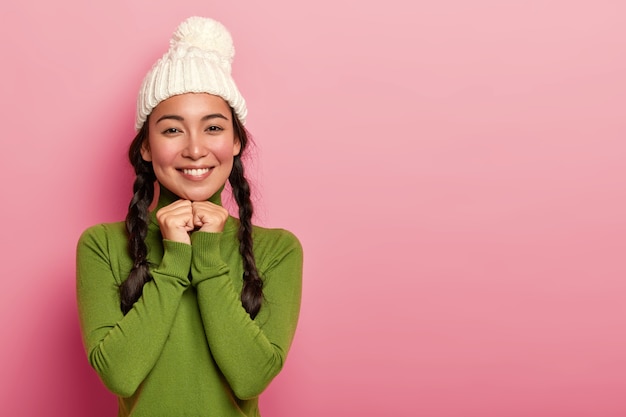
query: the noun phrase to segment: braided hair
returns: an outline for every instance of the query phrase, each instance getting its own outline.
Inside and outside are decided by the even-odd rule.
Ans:
[[[133,187],[133,196],[129,205],[126,221],[126,227],[128,235],[129,252],[133,261],[133,265],[128,277],[120,286],[121,309],[125,315],[142,294],[143,285],[152,279],[147,258],[147,247],[145,243],[149,220],[149,213],[148,209],[154,197],[154,183],[156,179],[151,163],[142,159],[141,149],[148,135],[147,122],[143,126],[135,137],[129,149],[129,159],[135,171],[136,176]]]
[[[229,179],[234,197],[239,209],[239,226],[238,231],[239,249],[243,262],[243,286],[241,294],[242,305],[252,318],[256,317],[261,307],[263,296],[263,282],[259,275],[253,253],[252,224],[253,206],[251,201],[249,184],[244,174],[244,168],[241,158],[249,141],[247,132],[237,117],[233,116],[233,122],[235,137],[239,139],[241,146],[239,154],[234,157],[233,166]]]
[[[128,156],[137,176],[133,186],[133,194],[126,218],[126,227],[128,234],[128,250],[133,261],[133,265],[128,277],[120,286],[121,310],[125,315],[142,295],[143,285],[152,279],[147,258],[147,247],[145,243],[150,215],[148,209],[154,198],[154,183],[156,179],[151,163],[142,159],[141,150],[148,137],[148,121],[146,121],[130,145]],[[250,187],[244,173],[244,168],[241,158],[249,142],[248,133],[232,110],[235,138],[240,141],[241,149],[238,155],[234,156],[233,166],[229,179],[235,201],[239,208],[239,226],[238,230],[239,250],[243,263],[243,285],[241,295],[241,302],[247,313],[254,319],[260,310],[263,299],[263,282],[259,275],[253,251],[252,226],[253,205],[251,199]]]

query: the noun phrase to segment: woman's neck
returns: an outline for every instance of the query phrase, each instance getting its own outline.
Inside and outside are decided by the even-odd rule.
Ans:
[[[156,205],[153,211],[158,211],[159,209],[168,205],[180,199],[180,197],[172,192],[168,189],[163,186],[159,183],[157,183],[156,192],[158,197]],[[209,197],[208,201],[221,206],[222,205],[221,196],[224,186],[222,186],[216,193]]]

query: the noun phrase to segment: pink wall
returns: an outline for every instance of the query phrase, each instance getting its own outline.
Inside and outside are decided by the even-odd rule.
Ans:
[[[626,48],[625,3],[620,1],[478,0],[339,2],[335,0],[232,2],[138,0],[98,2],[61,1],[12,2],[2,6],[0,85],[2,104],[1,174],[3,191],[0,241],[2,248],[0,414],[15,416],[113,416],[116,406],[86,362],[80,341],[74,297],[74,248],[80,232],[91,224],[123,218],[132,178],[124,154],[132,132],[135,95],[143,75],[164,49],[172,31],[185,16],[200,14],[218,18],[230,28],[236,43],[235,76],[250,108],[248,123],[257,143],[254,173],[261,224],[291,228],[306,248],[305,289],[300,326],[287,366],[262,399],[266,416],[526,416],[626,416],[626,263],[624,259],[626,231]]]

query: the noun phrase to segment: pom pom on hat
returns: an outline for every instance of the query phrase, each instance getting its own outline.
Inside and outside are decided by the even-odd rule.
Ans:
[[[209,18],[191,17],[181,23],[172,36],[169,49],[144,78],[138,97],[135,129],[140,130],[148,116],[160,102],[172,96],[187,93],[208,93],[222,97],[232,108],[243,125],[247,114],[245,102],[231,77],[231,67],[235,52],[231,35],[221,23]]]
[[[212,19],[197,17],[191,17],[180,24],[170,40],[170,46],[175,47],[180,43],[189,45],[207,51],[214,51],[220,56],[232,63],[235,52],[231,35],[221,23]]]

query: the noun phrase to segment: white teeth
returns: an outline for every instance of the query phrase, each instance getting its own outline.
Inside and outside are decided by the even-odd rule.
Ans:
[[[209,168],[204,168],[202,169],[184,169],[182,170],[184,174],[194,176],[200,176],[205,174],[209,172]]]

